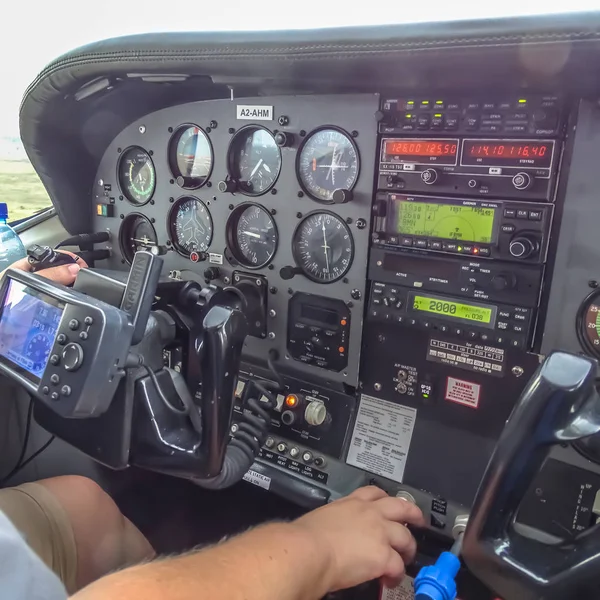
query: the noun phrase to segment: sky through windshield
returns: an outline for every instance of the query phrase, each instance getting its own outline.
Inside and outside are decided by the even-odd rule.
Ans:
[[[295,29],[424,21],[440,21],[464,18],[489,18],[498,16],[548,13],[548,0],[503,0],[500,6],[490,7],[489,3],[452,4],[446,0],[430,0],[425,11],[397,3],[397,10],[373,11],[373,2],[363,2],[363,9],[349,8],[349,0],[330,0],[316,4],[285,0],[223,0],[195,3],[179,3],[151,0],[128,2],[121,0],[105,0],[94,5],[80,0],[31,0],[27,2],[12,0],[9,8],[5,5],[0,26],[0,77],[3,84],[0,96],[0,136],[18,136],[18,109],[23,92],[34,77],[46,64],[59,55],[81,45],[106,38],[138,33],[166,31]],[[597,0],[570,0],[570,11],[592,10],[597,8]],[[557,3],[555,12],[565,11],[564,7]],[[459,9],[468,7],[469,13],[461,13]]]

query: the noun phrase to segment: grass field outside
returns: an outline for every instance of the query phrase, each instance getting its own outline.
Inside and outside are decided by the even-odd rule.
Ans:
[[[36,173],[28,160],[0,160],[0,201],[8,204],[9,222],[18,220],[31,215],[50,206],[51,202],[45,189]]]

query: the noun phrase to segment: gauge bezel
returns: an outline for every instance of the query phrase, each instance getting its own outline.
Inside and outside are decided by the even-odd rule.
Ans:
[[[128,258],[128,251],[125,250],[124,235],[125,227],[128,221],[134,218],[140,218],[144,219],[154,232],[154,236],[158,244],[158,236],[156,232],[156,229],[149,218],[145,215],[141,213],[137,212],[132,212],[125,216],[121,223],[118,234],[119,244],[120,251],[123,258],[128,264],[132,264],[133,257]]]
[[[117,162],[116,173],[116,179],[121,193],[132,206],[139,207],[145,206],[147,204],[152,200],[156,191],[157,179],[157,173],[155,164],[149,151],[139,145],[133,144],[122,150],[122,151]],[[133,149],[140,150],[146,154],[150,162],[154,176],[154,183],[152,192],[146,201],[142,202],[132,199],[123,183],[121,179],[121,165],[128,152]]]
[[[227,170],[230,178],[237,182],[237,191],[246,196],[251,197],[259,197],[269,192],[276,184],[281,174],[283,157],[282,157],[281,148],[276,144],[273,132],[264,126],[256,124],[249,124],[242,127],[235,132],[230,140],[227,152]],[[239,184],[239,180],[235,175],[233,151],[242,136],[247,134],[250,131],[255,131],[257,130],[264,130],[271,136],[277,148],[279,156],[279,167],[276,175],[271,185],[258,193],[249,191]]]
[[[300,167],[300,163],[304,149],[311,138],[319,132],[325,130],[334,130],[345,136],[350,142],[354,149],[356,157],[356,176],[352,185],[349,189],[350,192],[356,187],[361,173],[361,160],[358,147],[352,135],[342,128],[334,125],[323,125],[309,132],[302,141],[297,152],[295,168],[297,180],[303,192],[318,203],[325,205],[330,205],[335,204],[333,200],[325,200],[319,197],[315,196],[305,184],[301,175]]]
[[[580,345],[585,352],[589,355],[596,358],[600,358],[600,346],[595,348],[586,335],[585,318],[591,304],[600,299],[600,289],[595,289],[584,298],[580,305],[576,314],[576,321],[575,325],[576,329],[576,334]]]
[[[279,234],[276,221],[271,212],[264,206],[256,202],[248,201],[239,204],[233,209],[226,223],[226,236],[227,248],[235,260],[246,269],[253,270],[258,270],[267,267],[273,260],[277,252],[279,245]],[[251,206],[255,206],[267,213],[274,225],[275,239],[275,248],[270,259],[259,265],[248,264],[245,258],[241,254],[237,240],[236,230],[239,219],[245,210]]]
[[[328,284],[336,282],[345,277],[351,268],[355,257],[355,249],[354,238],[351,230],[346,222],[340,215],[328,210],[321,210],[317,209],[308,213],[301,218],[294,231],[291,242],[292,246],[292,253],[296,266],[302,270],[302,274],[310,280],[320,284]],[[295,242],[299,231],[302,224],[315,214],[328,214],[339,220],[346,229],[349,234],[351,249],[351,258],[345,271],[334,279],[324,280],[316,277],[306,270],[297,256],[297,246]]]
[[[172,246],[178,254],[186,258],[189,258],[191,253],[184,250],[177,241],[177,235],[175,229],[175,222],[174,218],[179,207],[186,201],[192,200],[196,202],[200,202],[205,208],[209,218],[211,226],[211,233],[210,240],[205,250],[199,249],[197,250],[200,252],[208,251],[212,243],[214,236],[214,222],[208,204],[196,196],[188,195],[183,195],[174,202],[168,212],[166,221],[168,237],[171,242]]]
[[[178,186],[185,190],[195,190],[205,186],[210,179],[213,171],[215,159],[214,151],[212,143],[205,129],[194,123],[183,123],[175,129],[169,140],[167,150],[167,159],[170,171]],[[185,185],[186,179],[196,179],[190,177],[186,178],[179,170],[177,166],[177,146],[182,136],[188,129],[193,127],[198,129],[205,138],[208,143],[210,154],[210,167],[207,175],[200,184]],[[178,182],[179,178],[184,179],[184,186]]]

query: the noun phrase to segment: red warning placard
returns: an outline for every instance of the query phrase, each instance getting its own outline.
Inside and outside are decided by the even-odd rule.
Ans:
[[[450,377],[448,377],[447,380],[445,398],[450,401],[465,405],[473,408],[477,408],[479,403],[481,386],[478,384]]]

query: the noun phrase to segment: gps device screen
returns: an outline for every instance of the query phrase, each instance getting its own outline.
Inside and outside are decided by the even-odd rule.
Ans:
[[[21,283],[14,280],[9,280],[5,298],[0,309],[0,360],[11,367],[31,381],[38,383],[43,375],[57,332],[64,308],[64,304],[48,295],[35,291]]]

